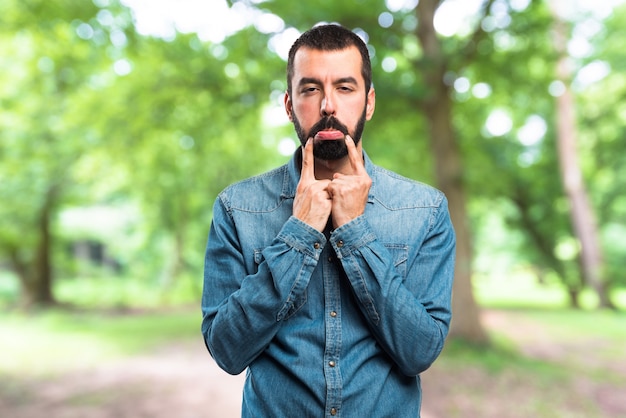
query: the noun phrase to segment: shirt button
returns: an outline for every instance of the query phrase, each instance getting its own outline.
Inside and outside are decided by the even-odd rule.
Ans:
[[[328,262],[331,263],[333,263],[334,260],[332,256],[329,256],[328,258]]]
[[[320,244],[316,242],[314,245],[315,250],[316,249],[319,249],[320,248]]]
[[[337,409],[333,407],[333,408],[330,409],[330,413],[333,417],[334,416],[337,414]]]
[[[335,367],[336,364],[335,361],[329,361],[329,363],[328,363],[330,367]]]
[[[344,243],[341,239],[340,241],[337,242],[337,246],[340,248],[343,247]]]
[[[331,311],[330,314],[331,318],[332,316],[333,318],[337,316],[337,313],[335,311]]]

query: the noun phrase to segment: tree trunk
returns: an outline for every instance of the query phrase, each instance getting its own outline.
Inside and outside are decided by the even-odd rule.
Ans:
[[[557,128],[557,140],[562,182],[570,204],[570,213],[573,230],[581,245],[581,258],[582,272],[585,282],[591,286],[598,295],[600,307],[609,308],[614,308],[608,296],[608,291],[602,278],[603,258],[595,217],[583,180],[582,172],[580,168],[576,145],[575,104],[571,86],[572,71],[567,53],[568,30],[566,22],[561,19],[558,6],[566,6],[557,2],[553,3],[554,29],[554,43],[559,55],[556,72],[558,80],[562,82],[565,88],[563,93],[556,98]]]
[[[528,234],[544,263],[556,273],[561,279],[562,283],[566,286],[571,308],[580,309],[579,299],[580,291],[583,285],[580,275],[575,278],[568,274],[568,270],[562,260],[556,257],[554,250],[554,241],[546,237],[542,229],[530,215],[532,208],[529,204],[532,198],[528,195],[527,191],[529,186],[524,184],[516,184],[512,191],[513,195],[512,201],[517,208],[520,215],[520,220],[522,227]]]
[[[14,248],[11,252],[11,264],[19,279],[21,287],[21,298],[20,305],[27,309],[33,306],[50,306],[56,304],[52,291],[52,286],[51,239],[50,222],[56,197],[56,189],[53,185],[48,191],[43,205],[40,211],[37,224],[39,235],[39,241],[31,258],[29,260],[19,248]]]
[[[471,234],[468,222],[464,186],[462,180],[463,171],[461,157],[452,125],[452,101],[449,88],[444,81],[444,76],[447,70],[440,43],[433,25],[434,14],[439,3],[439,0],[422,0],[418,3],[417,10],[419,22],[417,34],[424,52],[425,66],[417,69],[423,73],[431,93],[419,104],[427,119],[431,147],[434,155],[437,186],[444,192],[448,199],[451,217],[456,233],[457,241],[456,264],[452,306],[453,316],[450,333],[451,337],[461,338],[480,345],[488,343],[488,337],[481,323],[479,309],[475,301],[471,282],[472,264]]]

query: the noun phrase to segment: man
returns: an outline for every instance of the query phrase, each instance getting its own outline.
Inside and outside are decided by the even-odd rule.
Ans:
[[[288,61],[288,89],[283,103],[303,146],[285,166],[228,187],[216,199],[205,259],[202,330],[208,349],[220,367],[232,375],[247,370],[242,409],[243,417],[419,417],[421,404],[420,373],[427,369],[441,352],[451,317],[450,305],[455,246],[454,234],[443,193],[375,166],[362,149],[361,136],[365,122],[374,114],[375,93],[371,85],[371,67],[367,47],[357,35],[338,25],[317,26],[301,36],[291,48]]]

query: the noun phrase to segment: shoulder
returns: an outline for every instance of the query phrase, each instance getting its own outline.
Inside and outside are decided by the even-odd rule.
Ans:
[[[379,166],[372,165],[372,178],[375,189],[374,199],[378,201],[385,206],[391,209],[426,207],[436,208],[447,204],[445,196],[441,191],[430,185],[408,178],[397,173]]]
[[[287,174],[287,165],[286,164],[261,174],[239,181],[228,186],[218,195],[218,199],[229,209],[255,211],[264,211],[269,210],[279,204],[282,194],[283,187]]]

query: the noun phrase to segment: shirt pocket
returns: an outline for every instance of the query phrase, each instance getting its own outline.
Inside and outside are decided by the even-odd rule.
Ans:
[[[407,269],[408,251],[408,245],[404,244],[385,243],[384,245],[390,253],[393,265],[397,273],[401,275],[401,277],[406,278]]]

